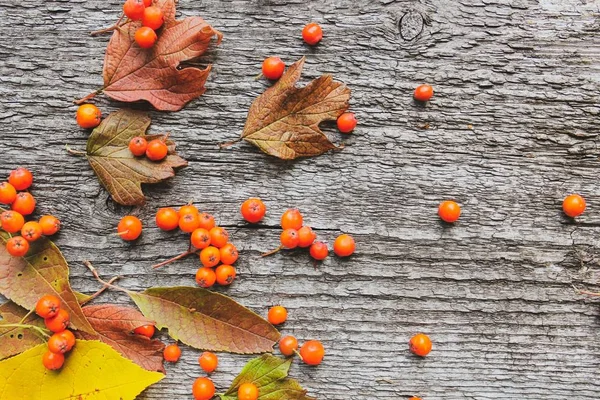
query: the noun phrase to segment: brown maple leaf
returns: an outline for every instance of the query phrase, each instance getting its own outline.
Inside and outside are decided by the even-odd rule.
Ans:
[[[347,109],[350,96],[350,90],[345,84],[334,81],[330,75],[324,75],[314,80],[304,87],[299,89],[295,86],[301,74],[305,59],[304,58],[291,65],[281,78],[254,101],[248,113],[247,121],[242,134],[242,138],[253,144],[266,153],[284,159],[293,159],[299,157],[315,156],[336,148],[319,128],[319,124],[326,120],[335,120]]]
[[[205,93],[205,83],[210,72],[211,64],[203,69],[190,66],[182,68],[181,63],[195,59],[205,53],[213,37],[217,37],[217,45],[221,42],[222,34],[213,28],[200,17],[190,17],[183,20],[175,20],[175,0],[159,0],[154,3],[163,10],[165,21],[163,27],[157,31],[158,39],[151,49],[141,49],[134,40],[135,31],[141,26],[141,22],[129,21],[115,29],[106,51],[103,71],[104,83],[103,92],[113,99],[126,102],[145,100],[149,102],[157,109],[163,111],[178,111],[188,102]],[[93,94],[79,101],[90,99]]]
[[[117,203],[125,205],[141,205],[146,201],[140,184],[157,183],[175,175],[174,168],[182,167],[187,165],[187,161],[175,154],[175,144],[169,140],[165,141],[169,149],[169,153],[165,159],[159,162],[154,162],[144,157],[135,157],[127,147],[132,138],[138,136],[144,137],[149,141],[162,135],[144,135],[151,121],[145,112],[123,109],[109,115],[99,126],[94,129],[88,140],[86,154],[89,162],[102,184],[110,193],[112,197]]]

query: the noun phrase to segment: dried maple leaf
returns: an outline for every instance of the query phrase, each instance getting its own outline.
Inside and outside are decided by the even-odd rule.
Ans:
[[[144,136],[151,121],[146,113],[125,109],[110,114],[99,126],[95,128],[88,140],[87,147],[87,158],[103,186],[109,191],[113,199],[118,203],[125,205],[141,205],[146,201],[140,184],[157,183],[175,175],[174,168],[186,166],[188,162],[175,154],[175,144],[169,140],[165,141],[169,148],[169,155],[163,160],[159,162],[153,162],[144,157],[136,157],[128,150],[128,144],[132,138],[138,136],[145,137],[148,141],[161,136]]]
[[[293,159],[299,157],[315,156],[336,148],[319,128],[319,124],[326,120],[335,120],[347,109],[350,96],[350,90],[345,84],[334,81],[330,75],[324,75],[314,80],[304,87],[299,89],[295,85],[300,77],[304,62],[304,58],[291,65],[281,78],[254,101],[248,113],[247,121],[242,134],[242,138],[253,144],[266,153],[284,159]]]
[[[83,332],[75,332],[78,338],[90,340],[97,339],[111,346],[120,353],[145,369],[152,371],[164,372],[163,357],[164,344],[157,340],[152,340],[144,336],[131,334],[135,328],[145,325],[154,325],[154,322],[145,317],[137,310],[133,308],[109,304],[103,304],[83,307],[83,311],[90,323],[98,333],[98,335],[90,335]]]
[[[104,85],[102,91],[115,100],[129,102],[145,100],[151,103],[156,109],[166,111],[178,111],[188,102],[204,94],[206,81],[211,69],[211,64],[203,69],[190,66],[182,67],[181,62],[193,60],[205,53],[213,37],[217,37],[217,45],[222,40],[222,34],[213,28],[200,17],[190,17],[179,21],[175,19],[175,0],[157,0],[154,5],[163,9],[165,20],[163,27],[158,32],[158,40],[151,49],[141,49],[134,40],[135,31],[141,26],[141,22],[128,21],[115,30],[109,42],[106,52],[103,71]]]

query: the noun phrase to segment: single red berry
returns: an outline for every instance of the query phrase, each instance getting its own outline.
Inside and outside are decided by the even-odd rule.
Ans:
[[[163,12],[161,8],[157,6],[152,6],[145,8],[144,13],[142,19],[142,24],[144,27],[148,27],[154,30],[161,28],[164,22],[164,16]]]
[[[142,222],[137,217],[129,215],[122,218],[117,227],[118,234],[123,240],[128,241],[132,241],[138,239],[142,232]]]
[[[227,243],[226,245],[220,248],[220,259],[222,263],[231,265],[235,263],[237,260],[239,255],[238,252],[237,248],[231,243]]]
[[[128,146],[129,149],[134,156],[141,156],[145,155],[148,143],[147,142],[145,138],[137,136],[131,139]],[[136,34],[137,36],[137,32],[136,30]],[[137,43],[137,39],[136,37],[136,41]]]
[[[262,73],[267,79],[272,80],[278,80],[282,75],[285,69],[285,65],[283,61],[278,57],[268,57],[263,61],[262,68]]]
[[[46,295],[41,297],[36,304],[35,311],[37,315],[44,319],[49,318],[56,316],[61,306],[61,302],[59,298],[53,295]]]
[[[211,373],[216,370],[216,369],[218,365],[218,356],[211,352],[204,352],[199,358],[198,360],[199,364],[204,371],[208,373]]]
[[[17,192],[14,186],[8,182],[4,182],[0,184],[0,203],[7,204],[12,204],[15,200],[17,196]]]
[[[432,347],[432,343],[429,337],[422,333],[418,333],[410,339],[409,343],[409,347],[410,351],[419,356],[423,357],[427,355],[431,351]]]
[[[134,21],[141,20],[144,14],[145,7],[144,0],[126,0],[123,7],[123,11],[125,15],[130,19]]]
[[[206,248],[211,244],[211,240],[209,232],[205,229],[197,228],[192,233],[190,237],[191,244],[197,249],[201,250]]]
[[[167,156],[168,152],[168,148],[165,142],[161,139],[154,139],[148,143],[148,146],[146,152],[146,157],[153,161],[161,161]]]
[[[206,213],[200,213],[199,217],[200,222],[199,227],[205,229],[209,231],[216,226],[216,223],[214,217],[210,214]]]
[[[582,214],[586,207],[586,203],[585,199],[581,196],[577,194],[571,194],[564,199],[562,207],[565,214],[570,217],[574,218]]]
[[[31,172],[25,168],[21,167],[11,171],[9,176],[8,181],[17,191],[22,191],[28,189],[32,184],[33,180],[33,176]]]
[[[303,223],[303,217],[298,209],[288,209],[282,214],[281,221],[281,225],[282,229],[291,229],[298,230],[302,227]]]
[[[180,213],[179,223],[179,227],[183,232],[190,233],[199,228],[200,222],[200,217],[198,213],[192,213],[182,214]]]
[[[323,31],[319,24],[315,23],[309,23],[303,28],[302,33],[303,40],[310,45],[315,45],[320,42],[323,36]]]
[[[415,100],[423,102],[427,102],[428,101],[432,98],[433,94],[433,90],[432,86],[425,84],[419,86],[415,89],[414,96]]]
[[[143,0],[145,8],[146,7],[150,7],[152,4],[152,0]]]
[[[48,348],[51,352],[56,353],[65,353],[71,349],[68,346],[68,341],[66,337],[61,335],[62,331],[61,333],[56,333],[51,336],[48,340]]]
[[[9,233],[14,233],[19,232],[22,228],[25,222],[24,217],[19,212],[13,211],[5,211],[0,214],[0,224],[2,229]]]
[[[12,210],[17,212],[24,216],[32,214],[34,212],[36,205],[36,201],[34,197],[28,192],[22,192],[17,194],[16,200],[12,203],[11,208]]]
[[[452,201],[443,201],[438,208],[438,214],[440,218],[444,221],[448,223],[452,223],[458,220],[460,216],[461,212],[461,208],[456,202]]]
[[[236,271],[234,267],[230,265],[223,264],[217,267],[215,271],[217,283],[224,286],[229,285],[232,283],[236,275]]]
[[[78,109],[76,115],[76,121],[79,126],[86,129],[90,128],[94,128],[100,124],[101,120],[101,111],[95,105],[91,104],[82,104]]]
[[[216,280],[216,275],[215,271],[211,268],[207,267],[202,267],[197,270],[195,277],[196,282],[200,287],[205,288],[210,288],[215,284]]]
[[[238,400],[257,400],[259,395],[259,392],[257,386],[252,383],[248,382],[240,385],[238,389]]]
[[[148,338],[152,338],[155,332],[155,326],[153,325],[143,325],[134,329],[134,334],[136,334],[148,337]]]
[[[322,361],[324,357],[325,353],[324,347],[320,341],[315,340],[311,340],[304,343],[300,349],[300,354],[303,362],[309,365],[319,365]]]
[[[156,42],[158,38],[157,34],[155,32],[151,27],[143,26],[138,28],[135,32],[134,37],[135,42],[137,43],[140,48],[147,49],[152,48]],[[144,152],[144,154],[147,150],[147,146]]]
[[[248,222],[253,223],[257,223],[261,221],[266,213],[266,207],[264,203],[258,198],[250,198],[244,202],[241,207],[241,213],[244,219]]]
[[[268,320],[271,324],[275,325],[279,325],[284,323],[286,321],[287,317],[287,311],[285,307],[278,305],[270,308],[268,312]]]
[[[209,232],[211,240],[211,245],[220,248],[224,246],[228,243],[229,239],[229,235],[228,233],[224,228],[220,227],[215,227],[209,230]]]
[[[181,355],[181,350],[177,344],[172,344],[165,347],[163,354],[165,361],[172,362],[177,362],[179,359]]]
[[[195,380],[192,387],[193,397],[194,395],[195,400],[210,400],[214,397],[215,393],[215,387],[213,383],[209,378],[205,377],[200,377]]]
[[[22,257],[26,255],[29,250],[30,246],[29,242],[20,236],[15,236],[11,238],[6,242],[6,247],[7,251],[11,256],[16,257]]]
[[[338,236],[334,242],[333,248],[336,255],[340,257],[346,257],[351,255],[354,253],[356,245],[354,240],[351,235],[345,234],[341,234],[343,235]]]
[[[292,336],[286,336],[282,338],[281,338],[279,342],[279,348],[281,353],[285,356],[292,356],[298,348],[298,342],[296,338]]]
[[[67,342],[67,352],[71,350],[74,346],[76,342],[76,339],[74,335],[71,331],[67,329],[62,332],[61,332],[57,334],[64,338]]]
[[[62,331],[66,330],[70,322],[70,318],[69,313],[65,310],[61,308],[54,317],[46,318],[44,321],[46,328],[55,333],[64,332]]]
[[[59,219],[51,215],[45,215],[40,218],[39,223],[42,230],[43,235],[48,236],[53,235],[59,231],[61,225]]]
[[[294,229],[286,229],[281,233],[280,238],[281,246],[288,249],[292,249],[297,247],[299,242],[299,240],[298,231]]]
[[[307,226],[302,226],[298,231],[298,236],[299,240],[298,242],[298,246],[304,248],[311,246],[315,240],[317,235],[314,232],[311,228]]]
[[[339,131],[343,133],[349,133],[353,131],[357,125],[357,121],[355,117],[354,113],[346,112],[338,117],[337,122],[337,126]]]
[[[328,255],[328,247],[326,243],[322,242],[316,242],[311,245],[309,252],[312,258],[316,260],[324,260]]]
[[[21,230],[21,234],[28,242],[33,242],[39,239],[43,235],[42,229],[39,223],[34,221],[29,221],[24,224]]]
[[[156,214],[155,221],[157,226],[162,230],[166,231],[170,231],[176,229],[179,225],[179,220],[180,218],[178,212],[172,208],[160,208]]]
[[[204,267],[209,268],[215,267],[219,264],[220,260],[220,250],[213,246],[209,246],[201,250],[199,257],[201,262]]]
[[[48,351],[43,355],[42,362],[45,368],[49,370],[56,370],[61,369],[63,365],[65,360],[64,354],[59,353],[55,353]]]

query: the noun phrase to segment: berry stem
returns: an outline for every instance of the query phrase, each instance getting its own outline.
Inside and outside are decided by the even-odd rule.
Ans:
[[[102,93],[103,91],[103,89],[99,89],[78,100],[74,100],[73,104],[80,105],[95,97],[97,95]]]
[[[27,324],[17,323],[19,324],[2,324],[1,323],[0,328],[16,328],[31,329],[35,330],[42,335],[47,338],[51,337],[50,336],[45,329],[33,325]]]
[[[19,324],[23,324],[28,317],[34,312],[34,309],[30,310],[29,310],[27,314],[19,321]]]
[[[236,139],[238,140],[223,143],[219,144],[219,148],[226,148],[238,143],[242,140],[240,139]]]
[[[296,348],[294,351],[294,353],[301,359],[299,360],[304,361],[303,358],[300,353]]]
[[[254,79],[256,81],[257,81],[263,77],[264,76],[262,72],[258,74]]]
[[[112,278],[103,286],[103,287],[93,294],[89,296],[86,300],[80,303],[81,307],[82,306],[86,304],[97,297],[101,294],[107,289],[116,281],[121,278],[119,277],[121,276],[116,276]]]
[[[110,32],[119,28],[122,24],[120,24],[124,17],[124,13],[123,15],[122,13],[120,17],[115,24],[109,27],[100,30],[94,31],[91,32],[90,35],[93,36],[99,35],[105,33]]]
[[[189,249],[188,250],[172,258],[155,265],[152,266],[153,270],[169,264],[173,262],[186,257],[192,254],[196,254],[196,251],[191,251],[193,250]]]
[[[111,282],[113,282],[114,278],[109,282],[102,280],[99,276],[97,271],[90,262],[86,260],[83,263],[92,273],[95,278],[107,288],[112,288],[116,290],[124,292],[128,294],[132,292],[128,290],[112,284]]]
[[[582,290],[578,290],[578,293],[581,294],[592,296],[600,297],[600,293],[593,292]]]
[[[278,252],[284,248],[283,246],[280,246],[275,249],[265,253],[261,254],[261,257],[264,257],[272,255]]]
[[[65,144],[65,148],[68,153],[72,155],[81,156],[87,156],[87,152],[76,150],[71,149],[69,145],[67,144]]]

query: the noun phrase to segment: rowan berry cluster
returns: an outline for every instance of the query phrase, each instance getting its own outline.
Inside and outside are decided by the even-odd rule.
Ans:
[[[11,172],[7,182],[0,183],[0,203],[11,206],[11,210],[4,210],[0,207],[0,228],[9,234],[11,237],[6,241],[6,248],[9,254],[14,257],[22,257],[26,255],[30,247],[30,242],[36,241],[43,235],[49,236],[55,234],[60,228],[60,222],[56,217],[49,215],[44,215],[37,221],[30,221],[26,222],[25,218],[33,213],[36,207],[36,200],[27,190],[32,185],[33,179],[32,173],[27,168],[17,168]],[[20,233],[20,236],[11,236],[18,233]]]
[[[141,21],[141,25],[135,32],[134,39],[138,46],[144,49],[152,48],[156,42],[158,38],[156,31],[160,29],[164,23],[164,13],[160,7],[152,5],[152,0],[126,0],[123,6],[123,11],[126,17],[133,21]]]
[[[44,366],[50,370],[57,370],[63,367],[65,359],[65,353],[69,352],[75,344],[75,336],[68,328],[70,322],[70,318],[69,314],[66,310],[61,308],[61,302],[59,298],[53,295],[45,295],[39,299],[36,304],[35,311],[37,315],[44,319],[45,327],[54,334],[48,340],[48,350],[43,356],[42,361]]]
[[[143,137],[138,136],[131,139],[128,146],[132,154],[137,157],[145,156],[152,161],[161,161],[168,155],[168,147],[166,143],[168,136],[168,134],[160,138],[154,139],[149,142]]]

